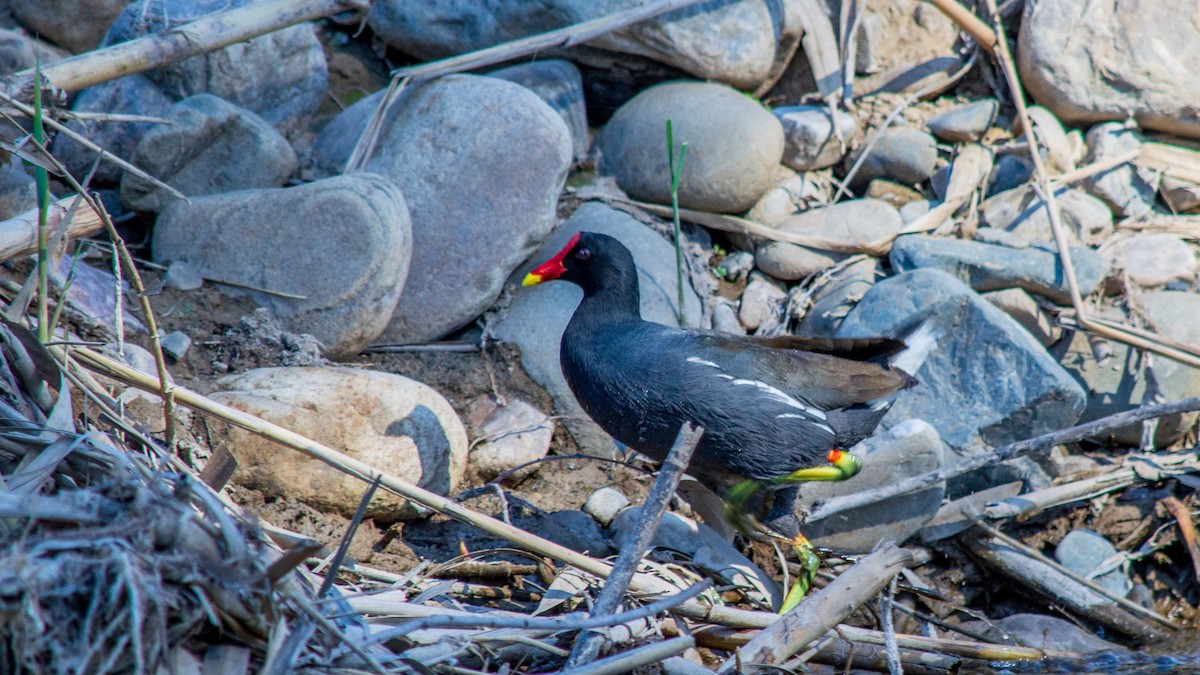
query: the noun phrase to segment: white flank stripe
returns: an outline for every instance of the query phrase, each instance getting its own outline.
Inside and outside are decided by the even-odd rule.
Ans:
[[[732,385],[751,385],[764,392],[770,397],[781,403],[800,410],[810,415],[822,420],[826,420],[826,415],[818,409],[804,404],[775,387],[761,381],[745,379],[736,379],[732,381]]]
[[[820,422],[816,422],[806,415],[786,413],[775,416],[777,419],[782,419],[791,418],[804,420],[816,427],[825,431],[831,435],[837,436],[836,435],[832,428]]]
[[[702,359],[698,357],[693,356],[686,359],[687,362],[697,364],[714,368],[721,368],[716,363]]]

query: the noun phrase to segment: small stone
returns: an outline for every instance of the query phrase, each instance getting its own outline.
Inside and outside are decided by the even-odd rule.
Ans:
[[[900,207],[899,211],[902,220],[905,225],[909,224],[928,213],[934,207],[934,203],[925,199],[915,200]]]
[[[1047,210],[1041,200],[1030,186],[1025,186],[994,195],[983,202],[981,210],[981,225],[1011,231],[1033,241],[1055,242]],[[1113,214],[1105,203],[1081,190],[1075,189],[1065,189],[1057,192],[1055,197],[1068,241],[1074,245],[1085,244],[1089,246],[1099,245],[1109,237],[1113,228]]]
[[[749,210],[769,187],[784,150],[784,135],[780,122],[757,103],[728,86],[700,82],[671,82],[647,88],[617,110],[595,141],[600,154],[599,172],[615,176],[618,186],[633,198],[660,204],[671,204],[664,120],[672,120],[676,154],[683,142],[690,146],[683,164],[678,197],[680,207],[725,213],[737,213]]]
[[[205,281],[200,271],[195,266],[183,261],[174,261],[169,264],[164,279],[164,283],[167,287],[183,291],[195,290],[201,288]]]
[[[1080,529],[1068,533],[1055,548],[1054,557],[1063,566],[1082,577],[1090,580],[1119,597],[1123,597],[1132,589],[1132,583],[1121,566],[1098,575],[1092,574],[1102,566],[1108,567],[1110,557],[1120,554],[1114,545],[1106,538],[1092,530]]]
[[[20,160],[14,158],[0,166],[0,220],[6,220],[20,215],[38,207],[36,182],[34,178],[25,171]]]
[[[712,321],[713,329],[717,331],[737,335],[744,335],[745,331],[739,321],[736,306],[733,302],[723,298],[716,298],[714,304]]]
[[[775,184],[763,194],[747,214],[748,219],[772,227],[776,226],[799,211],[806,210],[812,204],[827,201],[829,196],[824,194],[817,181],[813,180],[809,175],[798,173],[784,166],[776,167]]]
[[[1123,274],[1136,284],[1144,288],[1162,287],[1173,281],[1193,282],[1197,271],[1197,260],[1192,248],[1177,236],[1166,233],[1150,233],[1117,239],[1107,248],[1106,255],[1111,264],[1113,275],[1118,278]]]
[[[1027,157],[1010,153],[1002,155],[995,161],[985,196],[989,198],[997,194],[1019,187],[1028,182],[1033,175],[1034,167],[1032,161]]]
[[[213,399],[344,451],[369,465],[383,467],[425,489],[443,495],[454,493],[460,482],[467,462],[468,434],[450,404],[432,388],[405,377],[385,372],[345,368],[322,368],[277,367],[256,369],[218,380],[221,390],[211,395]],[[235,447],[240,464],[233,480],[258,490],[269,498],[300,501],[319,509],[331,510],[349,517],[355,512],[367,485],[317,460],[298,453],[282,451],[274,442],[235,427],[229,430],[231,447]],[[417,515],[409,501],[382,491],[376,494],[367,511],[367,517],[386,522]]]
[[[867,198],[876,199],[887,203],[898,209],[902,209],[906,204],[923,199],[921,193],[905,185],[884,179],[879,178],[871,181],[864,196]]]
[[[1104,652],[1122,652],[1123,648],[1114,643],[1105,641],[1071,622],[1060,618],[1039,614],[1014,614],[1002,619],[964,622],[963,627],[999,644],[1007,644],[1010,639],[1028,648],[1094,655]]]
[[[783,126],[785,146],[782,162],[787,166],[798,171],[807,171],[829,167],[837,163],[845,153],[846,145],[857,131],[858,123],[855,117],[832,106],[802,105],[773,108],[772,112]]]
[[[888,178],[904,184],[914,185],[928,179],[936,171],[937,151],[935,139],[929,134],[917,129],[903,127],[887,129],[879,134],[867,157],[862,163],[853,180],[853,186],[863,187],[876,178]],[[864,143],[846,162],[853,163],[866,147]]]
[[[13,0],[10,4],[12,14],[30,31],[74,53],[83,53],[94,49],[99,46],[111,24],[128,3],[128,0],[88,0],[61,4],[45,2],[41,0]]]
[[[483,418],[471,426],[475,443],[469,454],[469,465],[485,480],[490,480],[511,469],[545,457],[549,450],[550,444],[556,425],[552,419],[530,404],[517,399],[509,399],[505,405],[496,405],[490,397],[484,396],[473,401],[467,414],[471,419]]]
[[[843,319],[876,281],[878,275],[878,262],[871,257],[852,264],[833,275],[827,283],[817,289],[812,296],[812,305],[805,314],[798,330],[798,334],[822,337],[832,337]]]
[[[948,165],[936,171],[930,178],[930,187],[938,201],[944,201],[946,196],[953,168],[954,167]]]
[[[57,289],[63,289],[70,275],[71,283],[67,296],[71,305],[81,314],[81,318],[92,328],[115,338],[114,327],[116,323],[118,307],[121,307],[124,330],[136,333],[146,333],[146,328],[140,319],[129,311],[130,303],[124,302],[118,306],[116,292],[117,287],[128,288],[124,282],[119,282],[109,270],[93,267],[81,259],[74,259],[70,256],[64,256],[56,267],[50,269],[49,280]]]
[[[1164,175],[1161,180],[1160,187],[1160,193],[1174,213],[1193,213],[1200,205],[1200,184],[1182,179],[1169,175]]]
[[[582,511],[570,509],[550,513],[542,521],[538,531],[541,536],[570,549],[597,557],[603,557],[612,553],[613,547],[600,530],[595,519]]]
[[[1137,407],[1146,400],[1149,377],[1145,371],[1149,356],[1116,341],[1105,341],[1106,351],[1099,360],[1087,335],[1077,331],[1072,337],[1056,346],[1054,354],[1070,374],[1078,380],[1088,392],[1087,405],[1079,422],[1084,423]],[[1200,344],[1200,295],[1191,292],[1169,291],[1146,291],[1141,298],[1141,305],[1152,326],[1169,338],[1187,344]],[[1200,394],[1200,370],[1166,358],[1153,358],[1155,394],[1165,400],[1179,400]],[[1194,426],[1198,413],[1186,413],[1159,418],[1153,441],[1157,447],[1164,447],[1179,438]],[[1107,444],[1111,439],[1122,445],[1140,445],[1142,424],[1134,424],[1111,432],[1096,440]],[[1128,323],[1130,319],[1115,308],[1101,308],[1097,313],[1099,317]]]
[[[160,214],[154,228],[152,251],[156,263],[184,261],[194,265],[207,277],[306,296],[301,300],[245,291],[270,310],[294,333],[310,333],[322,342],[323,351],[332,356],[354,356],[382,332],[406,283],[413,240],[409,212],[399,189],[379,175],[364,172],[329,178],[288,188],[238,191],[194,198],[189,202],[176,201]],[[265,237],[263,223],[274,223]]]
[[[995,120],[998,110],[998,102],[994,99],[985,99],[942,112],[926,121],[926,127],[939,139],[951,142],[966,142],[979,140]]]
[[[939,269],[956,277],[978,292],[1019,288],[1048,297],[1057,302],[1069,304],[1070,297],[1059,255],[1045,248],[1032,246],[1021,250],[975,241],[942,238],[923,235],[905,235],[894,241],[889,260],[896,271],[902,272],[920,268]],[[1108,265],[1101,255],[1088,248],[1070,248],[1080,292],[1086,295],[1098,288],[1108,273]]]
[[[1149,213],[1154,209],[1155,196],[1158,189],[1160,172],[1130,164],[1125,164],[1086,179],[1083,185],[1088,192],[1108,204],[1118,217],[1138,217]],[[1117,121],[1094,125],[1088,132],[1086,138],[1088,149],[1086,163],[1092,164],[1136,151],[1140,148],[1143,139],[1139,133]]]
[[[729,281],[734,282],[739,282],[747,277],[754,268],[754,257],[753,253],[746,251],[737,251],[731,253],[722,260],[720,266],[724,271],[724,278]]]
[[[178,331],[174,331],[161,336],[160,343],[162,350],[175,361],[179,361],[189,349],[191,345],[191,338],[185,333]]]
[[[1019,288],[1011,288],[982,294],[984,298],[1013,318],[1044,346],[1050,346],[1062,337],[1062,329],[1039,307],[1037,303],[1026,291]]]
[[[896,234],[903,224],[896,208],[880,200],[860,199],[846,201],[827,207],[806,211],[790,218],[776,228],[781,231],[851,243],[871,243]],[[756,263],[760,269],[775,278],[786,281],[796,281],[829,267],[846,258],[847,254],[809,248],[785,242],[770,242],[759,246],[756,252]]]
[[[608,526],[612,521],[630,502],[626,496],[617,490],[607,486],[598,489],[590,495],[583,507],[583,511],[591,516],[603,526]]]
[[[775,283],[762,274],[754,271],[750,276],[750,280],[741,297],[739,308],[738,317],[741,326],[749,332],[753,332],[763,324],[779,314],[781,306],[786,302],[787,293]]]

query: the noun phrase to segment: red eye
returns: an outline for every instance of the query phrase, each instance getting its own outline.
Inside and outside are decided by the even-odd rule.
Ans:
[[[583,248],[578,250],[574,254],[575,258],[581,261],[586,261],[590,259],[593,253],[587,248]]]

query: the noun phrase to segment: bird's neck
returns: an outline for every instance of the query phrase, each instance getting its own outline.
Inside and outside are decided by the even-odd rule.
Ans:
[[[584,288],[584,296],[572,319],[572,325],[578,328],[641,320],[640,309],[640,297],[636,272],[622,272],[600,279]]]

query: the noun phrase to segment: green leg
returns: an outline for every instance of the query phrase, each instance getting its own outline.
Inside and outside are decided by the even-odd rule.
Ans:
[[[765,484],[755,480],[747,479],[736,484],[725,494],[727,520],[739,531],[749,536],[755,532],[789,542],[799,559],[802,571],[800,576],[789,590],[780,609],[781,614],[793,609],[811,588],[820,565],[820,560],[809,541],[799,531],[799,525],[791,514],[792,504],[776,504],[772,511],[786,507],[788,517],[782,520],[791,524],[784,529],[792,531],[781,533],[775,528],[764,527],[747,507],[765,489],[775,489],[786,485],[814,481],[839,481],[851,478],[861,470],[862,462],[858,456],[839,450],[833,450],[828,455],[829,464],[797,470]],[[767,521],[774,524],[779,520],[774,519]]]

